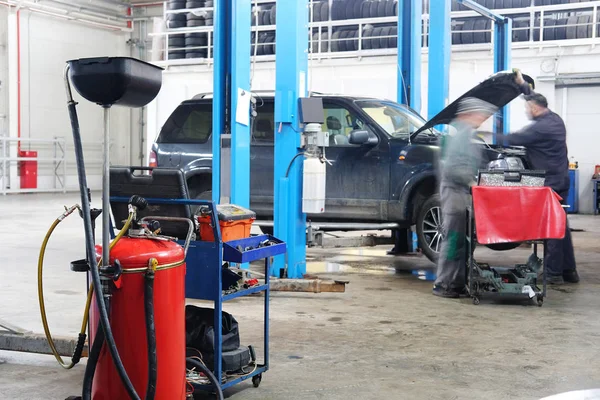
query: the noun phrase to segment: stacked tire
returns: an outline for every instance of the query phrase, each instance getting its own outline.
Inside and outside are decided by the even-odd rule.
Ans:
[[[271,25],[270,19],[271,12],[270,14],[270,9],[262,9],[252,13],[252,26],[260,26]]]
[[[530,40],[530,19],[523,19],[521,20],[517,19],[513,21],[512,40],[514,42],[525,42]]]
[[[319,35],[318,31],[314,32],[311,39],[312,41],[311,51],[314,55],[314,53],[326,53],[330,51],[329,31],[323,30]]]
[[[344,28],[336,30],[332,35],[330,47],[332,52],[336,52],[357,51],[359,46],[358,41],[358,29],[354,28]]]
[[[323,22],[329,20],[329,1],[323,1],[319,2],[313,2],[312,13],[309,19],[315,22]]]
[[[487,8],[492,10],[501,9],[512,9],[528,7],[532,5],[532,0],[474,0],[479,4]],[[453,0],[451,7],[452,11],[464,11],[469,9],[460,5],[457,0]],[[544,1],[546,3],[551,4],[551,2],[556,0],[535,0],[536,3]],[[564,2],[570,2],[567,0],[558,0]],[[553,3],[556,4],[563,4],[561,3]]]
[[[333,0],[331,7],[331,20],[344,20],[366,18],[373,18],[388,17],[398,15],[398,0]]]
[[[188,28],[195,28],[213,25],[213,17],[214,13],[211,8],[214,7],[214,0],[188,0],[186,3],[186,8],[193,11],[186,15],[187,25]],[[204,32],[197,32],[193,33],[185,33],[186,58],[189,59],[208,58],[208,33]]]
[[[493,9],[512,9],[530,7],[532,3],[532,0],[494,0],[493,2],[494,4]],[[548,0],[549,3],[554,0]]]
[[[271,31],[269,32],[258,32],[258,44],[256,41],[256,33],[252,33],[251,38],[251,56],[257,55],[255,56],[271,55],[275,54],[275,31]]]
[[[454,20],[451,27],[452,33],[452,45],[491,43],[491,37],[492,21],[486,18],[467,18],[469,19],[458,20]]]
[[[185,34],[173,34],[168,36],[168,60],[182,59],[186,57],[185,40]],[[183,28],[187,26],[187,19],[185,13],[168,13],[166,19],[166,25],[168,29],[172,29]],[[169,0],[167,3],[167,10],[178,10],[186,8],[186,0]]]
[[[365,50],[392,48],[397,48],[397,34],[398,36],[397,26],[379,26],[375,27],[366,25],[362,35],[362,49]]]

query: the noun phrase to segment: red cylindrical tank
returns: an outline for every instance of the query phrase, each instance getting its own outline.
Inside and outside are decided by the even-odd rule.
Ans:
[[[158,374],[155,400],[182,400],[186,398],[185,341],[185,257],[183,247],[170,241],[123,237],[110,252],[111,264],[117,259],[121,263],[123,270],[119,288],[113,289],[109,313],[111,326],[119,353],[129,377],[140,397],[145,398],[148,375],[148,364],[146,330],[144,307],[144,287],[145,273],[152,258],[159,262],[155,273],[154,292],[154,311],[156,331],[157,363]],[[128,400],[129,398],[115,367],[109,351],[105,344],[101,352],[94,378],[92,396],[93,400]],[[91,312],[91,341],[99,327],[97,305],[94,301]],[[98,258],[102,252],[101,246],[96,246]]]

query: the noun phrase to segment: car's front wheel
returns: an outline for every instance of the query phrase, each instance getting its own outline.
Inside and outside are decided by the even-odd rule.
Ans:
[[[440,198],[439,194],[435,194],[427,199],[421,208],[418,214],[416,224],[419,246],[424,255],[432,262],[437,263],[441,247],[443,237],[442,222],[442,216]],[[520,243],[500,243],[496,244],[489,244],[485,246],[496,251],[502,251],[514,249],[520,245]]]
[[[443,237],[442,224],[442,215],[439,194],[435,194],[428,198],[420,209],[417,216],[416,227],[419,246],[424,255],[431,261],[436,263],[439,256]]]

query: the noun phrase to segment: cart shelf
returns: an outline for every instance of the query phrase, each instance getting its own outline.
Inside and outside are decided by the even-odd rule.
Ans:
[[[231,300],[237,298],[253,294],[264,291],[266,291],[268,287],[268,285],[261,285],[257,286],[251,287],[250,288],[238,291],[230,294],[224,295],[223,294],[222,300],[223,302]]]
[[[286,244],[280,240],[269,235],[261,235],[223,243],[223,260],[236,263],[247,263],[285,253],[286,251]],[[268,242],[268,246],[264,244]]]

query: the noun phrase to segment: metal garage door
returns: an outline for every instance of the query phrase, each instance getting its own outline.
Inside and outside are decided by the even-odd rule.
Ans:
[[[579,209],[581,213],[593,213],[592,187],[591,180],[595,165],[600,163],[600,153],[598,149],[600,145],[600,110],[597,105],[597,101],[600,90],[600,86],[572,86],[556,89],[556,111],[564,118],[567,128],[567,141],[569,153],[569,158],[573,157],[579,162]]]

